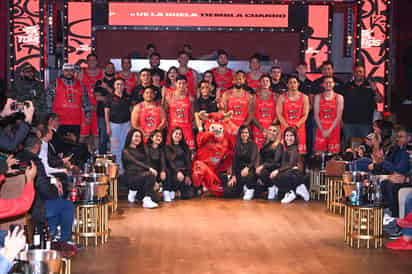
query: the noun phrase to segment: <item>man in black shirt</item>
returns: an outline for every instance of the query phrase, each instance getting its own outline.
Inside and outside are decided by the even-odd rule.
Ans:
[[[153,87],[152,84],[152,80],[151,76],[152,76],[150,69],[145,68],[141,70],[139,74],[140,82],[135,88],[132,93],[132,104],[137,104],[143,101],[143,94],[146,87],[152,86],[154,93],[155,97],[154,100],[158,102],[161,100],[161,90],[157,87]]]
[[[98,103],[97,106],[98,128],[99,130],[99,154],[105,154],[107,150],[107,146],[108,138],[106,131],[106,127],[104,115],[104,106],[106,102],[108,95],[113,93],[114,84],[115,78],[115,69],[114,64],[110,62],[105,66],[104,77],[102,80],[97,80],[94,90],[95,96]]]
[[[195,118],[196,126],[199,132],[203,131],[203,128],[202,123],[199,117],[199,112],[201,111],[205,111],[208,113],[216,112],[218,111],[217,104],[214,97],[210,95],[210,85],[208,81],[202,80],[198,85],[200,97],[195,101]]]
[[[345,145],[348,146],[352,137],[360,137],[362,138],[368,135],[371,131],[371,129],[376,102],[382,100],[378,93],[374,84],[366,79],[365,68],[361,65],[356,65],[353,74],[354,79],[346,84],[343,89],[344,103],[343,119],[344,125],[343,129],[345,141]]]
[[[312,154],[313,150],[314,139],[316,126],[313,113],[313,109],[314,95],[312,92],[313,82],[307,78],[307,62],[302,62],[297,65],[296,70],[296,74],[298,78],[299,84],[299,90],[309,97],[310,105],[310,109],[306,123],[306,132],[307,156],[306,158],[308,161]]]
[[[333,63],[329,61],[324,61],[321,67],[321,70],[322,76],[313,82],[312,88],[312,92],[313,94],[317,94],[321,93],[325,90],[324,89],[322,85],[324,77],[333,77],[334,83],[335,81],[335,86],[334,91],[338,93],[343,95],[343,92],[344,86],[343,82],[334,76],[334,67]]]
[[[282,71],[280,66],[274,66],[271,68],[270,75],[272,84],[271,86],[272,92],[279,94],[282,94],[288,90],[287,86],[283,79],[282,75]]]
[[[161,57],[159,53],[155,52],[151,54],[149,58],[150,70],[152,75],[156,73],[160,75],[160,80],[161,82],[164,81],[165,75],[165,71],[159,68],[160,64]]]

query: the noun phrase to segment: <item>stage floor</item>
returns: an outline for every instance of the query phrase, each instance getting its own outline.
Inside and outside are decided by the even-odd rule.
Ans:
[[[396,252],[385,249],[351,249],[343,243],[343,218],[325,212],[324,205],[318,202],[306,203],[300,200],[288,205],[261,200],[247,201],[204,198],[185,201],[178,201],[171,204],[162,204],[160,208],[152,210],[144,209],[140,205],[130,205],[126,202],[121,202],[120,208],[121,214],[110,220],[111,235],[107,244],[99,247],[92,247],[79,251],[72,263],[72,274],[138,274],[160,273],[183,274],[244,274],[248,273],[259,274],[275,273],[330,274],[361,274],[365,273],[378,274],[401,274],[412,273],[412,252]]]

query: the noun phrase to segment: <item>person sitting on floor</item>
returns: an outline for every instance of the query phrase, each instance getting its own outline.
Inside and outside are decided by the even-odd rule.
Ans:
[[[170,202],[174,200],[176,191],[180,191],[180,199],[188,199],[193,197],[192,178],[192,167],[191,152],[184,138],[183,129],[179,127],[176,127],[171,130],[170,144],[166,145],[165,149],[167,168],[168,166],[168,177],[163,188],[163,198],[165,202]]]
[[[284,146],[278,146],[276,153],[281,154],[281,163],[280,168],[275,170],[270,174],[270,178],[274,181],[274,185],[279,189],[279,197],[283,197],[280,203],[289,203],[296,199],[296,194],[302,197],[306,201],[308,201],[310,197],[309,193],[303,181],[303,175],[298,166],[299,159],[299,155],[297,139],[297,132],[295,127],[288,127],[284,133]]]
[[[278,188],[274,184],[273,180],[270,179],[270,174],[276,169],[280,169],[281,160],[280,158],[281,154],[276,154],[277,148],[282,145],[280,141],[280,126],[278,122],[269,126],[265,134],[266,134],[265,142],[260,150],[260,163],[256,169],[256,173],[258,177],[258,189],[261,189],[263,191],[267,189],[268,193],[267,198],[269,200],[273,200],[277,197]]]
[[[242,125],[239,129],[237,137],[237,140],[233,157],[232,172],[232,176],[225,188],[225,193],[226,197],[230,192],[232,197],[240,196],[243,189],[244,193],[243,200],[249,200],[253,199],[256,186],[256,174],[255,169],[258,163],[258,148],[252,137],[251,131],[248,126]],[[228,187],[231,191],[226,191]]]
[[[149,165],[149,160],[143,141],[144,136],[142,131],[138,129],[131,129],[126,136],[125,145],[122,154],[122,160],[125,171],[125,178],[127,178],[129,187],[128,201],[133,204],[136,198],[137,192],[141,192],[143,197],[143,208],[155,208],[159,205],[152,200],[154,194],[154,185],[158,172]]]

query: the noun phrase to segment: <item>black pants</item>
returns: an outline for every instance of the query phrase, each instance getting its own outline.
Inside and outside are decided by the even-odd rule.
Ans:
[[[392,214],[392,217],[399,217],[399,208],[398,203],[399,205],[398,193],[401,188],[407,187],[411,187],[412,185],[412,184],[408,183],[399,184],[395,184],[389,181],[390,180],[386,180],[382,182],[382,191],[384,202],[386,207],[390,209]]]
[[[188,175],[186,171],[182,171],[185,176],[184,180],[180,182],[177,178],[177,173],[169,170],[167,178],[163,185],[163,190],[166,191],[180,191],[181,196],[181,199],[189,199],[193,197],[194,193],[193,189],[191,185],[186,184],[186,179]]]
[[[250,170],[248,175],[246,176],[241,176],[239,171],[239,174],[235,174],[236,178],[236,182],[233,186],[229,186],[228,184],[228,180],[227,180],[223,182],[224,192],[224,197],[227,198],[239,198],[243,192],[243,188],[246,184],[247,189],[255,189],[257,185],[257,179],[255,174],[253,170]]]
[[[300,171],[298,170],[292,169],[284,172],[280,172],[273,180],[274,184],[278,189],[279,197],[283,197],[286,193],[292,190],[295,191],[297,186],[298,186],[304,182],[303,177]]]
[[[152,175],[151,175],[146,172],[145,172],[141,174],[136,174],[130,175],[132,174],[127,174],[126,177],[128,181],[129,189],[133,191],[138,191],[139,194],[143,194],[143,197],[148,196],[152,197],[154,194],[154,186],[155,180],[156,178]]]
[[[60,125],[58,129],[58,133],[61,136],[66,136],[67,133],[70,132],[76,135],[78,141],[80,134],[80,125]]]

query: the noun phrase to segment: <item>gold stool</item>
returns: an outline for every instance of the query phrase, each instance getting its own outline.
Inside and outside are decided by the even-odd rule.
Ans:
[[[323,200],[325,196],[326,198],[327,192],[327,186],[326,181],[325,170],[313,169],[311,169],[309,173],[310,173],[310,191],[311,199],[314,200]]]
[[[366,248],[382,248],[383,239],[383,208],[379,206],[357,206],[346,204],[345,207],[344,236],[344,241],[351,247],[355,247],[359,248],[366,244]]]
[[[326,202],[327,210],[333,213],[340,214],[338,215],[343,215],[344,211],[344,204],[342,203],[343,195],[343,181],[341,177],[327,176],[327,195]]]
[[[111,200],[108,205],[111,209],[110,211],[112,215],[113,214],[117,211],[118,205],[118,179],[119,165],[115,164],[111,163],[113,164],[109,164],[107,169],[109,178],[109,196]]]
[[[79,243],[83,237],[85,244],[86,248],[88,245],[88,238],[94,238],[95,245],[98,246],[99,237],[102,244],[107,242],[109,233],[108,220],[108,203],[104,203],[86,204],[76,204],[75,216],[76,222],[74,232],[76,238],[76,242]]]
[[[71,259],[69,258],[62,258],[62,260],[64,264],[64,269],[62,266],[60,273],[63,274],[71,274]]]

